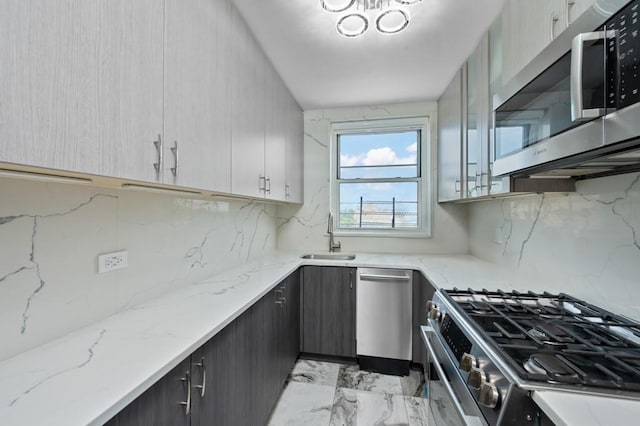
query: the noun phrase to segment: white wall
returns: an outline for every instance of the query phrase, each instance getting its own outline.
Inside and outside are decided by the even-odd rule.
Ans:
[[[520,290],[565,292],[615,312],[640,320],[640,174],[628,174],[578,182],[576,193],[565,195],[538,195],[489,201],[471,204],[469,214],[470,248],[473,255],[504,266],[511,271],[512,286]],[[502,234],[502,243],[495,243],[497,227]]]
[[[168,195],[53,183],[44,183],[0,178],[0,342],[0,361],[189,282],[194,282],[218,271],[230,268],[275,248],[276,225],[275,206],[252,202],[191,199]],[[123,249],[129,252],[129,268],[97,275],[97,255]]]
[[[278,214],[280,218],[278,234],[278,249],[296,249],[312,251],[328,251],[327,219],[330,205],[329,192],[329,183],[331,128],[331,122],[404,117],[429,116],[431,124],[431,168],[430,181],[434,201],[436,193],[437,102],[410,103],[354,108],[309,111],[305,112],[304,123],[305,134],[304,143],[304,206],[278,206]],[[402,238],[338,237],[342,244],[342,251],[386,252],[403,253],[436,253],[447,254],[468,252],[467,222],[466,207],[459,205],[440,205],[432,201],[432,238]]]

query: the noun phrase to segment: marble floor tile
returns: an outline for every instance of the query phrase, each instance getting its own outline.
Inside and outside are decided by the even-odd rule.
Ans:
[[[404,396],[405,405],[407,410],[409,426],[421,426],[434,425],[435,423],[429,419],[428,406],[428,400],[424,398],[415,397],[409,396]]]
[[[420,371],[411,369],[408,376],[400,377],[400,381],[402,390],[402,394],[406,396],[423,397],[424,380],[424,376]]]
[[[330,422],[332,407],[334,400],[335,388],[331,386],[319,385],[306,383],[290,382],[282,393],[270,420],[268,426],[292,426],[296,425],[313,426],[327,426]]]
[[[399,377],[387,375],[360,370],[357,365],[341,365],[339,373],[337,387],[359,390],[378,392],[382,392],[397,395],[403,395],[403,391]]]
[[[308,360],[299,360],[294,367],[294,368],[290,375],[289,380],[295,382],[309,383],[336,387],[340,365],[336,363],[323,362]]]
[[[338,388],[335,393],[334,404],[332,409],[330,426],[369,426],[373,425],[380,426],[395,425],[393,426],[409,425],[409,420],[405,403],[405,396],[343,388]]]

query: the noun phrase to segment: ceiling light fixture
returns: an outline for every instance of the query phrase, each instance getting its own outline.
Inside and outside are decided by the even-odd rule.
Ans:
[[[361,36],[368,30],[370,20],[375,20],[375,27],[380,34],[395,34],[404,30],[408,27],[410,20],[410,13],[402,6],[408,6],[416,4],[423,0],[320,0],[321,6],[325,11],[333,13],[345,13],[337,19],[336,26],[337,32],[341,35],[348,38],[353,38]]]

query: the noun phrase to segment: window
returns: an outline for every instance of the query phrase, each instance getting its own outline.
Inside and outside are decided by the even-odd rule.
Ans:
[[[414,118],[342,123],[333,123],[332,166],[332,209],[336,233],[344,235],[409,236],[427,236],[429,232],[427,183],[425,177],[428,163],[427,134],[427,118]]]

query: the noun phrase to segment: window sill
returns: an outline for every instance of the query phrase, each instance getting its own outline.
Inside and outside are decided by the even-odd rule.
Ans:
[[[394,238],[431,238],[431,233],[425,230],[405,231],[385,231],[363,230],[351,231],[341,230],[337,230],[333,233],[335,237],[371,237]]]

